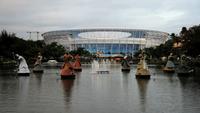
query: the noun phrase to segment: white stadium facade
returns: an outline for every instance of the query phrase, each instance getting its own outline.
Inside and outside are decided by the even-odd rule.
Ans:
[[[135,29],[104,29],[100,28],[102,29],[79,29],[63,30],[46,32],[42,34],[43,37],[46,44],[49,44],[53,42],[57,42],[57,43],[62,45],[68,50],[74,50],[80,47],[85,49],[92,53],[103,52],[101,53],[111,55],[116,54],[121,54],[132,55],[140,49],[144,48],[145,47],[154,47],[159,45],[165,42],[168,38],[168,33],[164,32],[151,30]]]

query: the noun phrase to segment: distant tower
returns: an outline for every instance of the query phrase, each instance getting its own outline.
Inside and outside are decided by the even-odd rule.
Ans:
[[[27,33],[29,34],[29,40],[31,40],[31,37],[32,33],[36,33],[37,37],[37,41],[39,38],[39,32],[38,31],[32,32],[28,31]]]
[[[27,32],[29,35],[29,40],[31,40],[31,33],[33,32]]]
[[[37,32],[37,41],[39,38],[39,32],[37,30],[36,34]]]

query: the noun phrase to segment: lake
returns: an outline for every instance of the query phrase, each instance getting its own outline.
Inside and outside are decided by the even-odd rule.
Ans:
[[[135,65],[131,66],[131,71],[128,73],[121,72],[121,64],[107,64],[103,65],[111,72],[108,74],[96,74],[94,65],[86,64],[82,66],[82,72],[76,73],[76,79],[72,80],[61,80],[59,74],[59,67],[44,67],[44,74],[37,74],[31,73],[29,77],[16,76],[12,68],[11,70],[2,68],[0,74],[0,113],[200,113],[200,81],[195,80],[194,76],[188,77],[179,77],[175,74],[165,74],[160,69],[155,66],[148,66],[152,75],[150,80],[136,79],[135,77],[136,69]]]

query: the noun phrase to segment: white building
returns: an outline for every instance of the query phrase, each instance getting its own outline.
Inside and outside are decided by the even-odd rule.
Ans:
[[[53,42],[57,42],[59,44],[63,45],[66,49],[71,50],[78,49],[76,48],[80,47],[84,48],[92,53],[95,53],[99,51],[103,52],[105,54],[120,54],[118,53],[127,54],[133,54],[140,49],[146,47],[152,47],[157,46],[165,42],[168,38],[168,33],[164,32],[151,30],[135,29],[72,29],[70,30],[51,31],[49,32],[43,33],[42,35],[44,39],[45,43],[49,44]]]

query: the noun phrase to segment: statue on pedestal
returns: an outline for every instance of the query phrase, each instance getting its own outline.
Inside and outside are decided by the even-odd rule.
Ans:
[[[17,74],[20,76],[29,76],[30,72],[30,71],[26,62],[25,58],[24,57],[19,55],[20,54],[16,54],[16,56],[19,62],[19,65]]]

